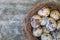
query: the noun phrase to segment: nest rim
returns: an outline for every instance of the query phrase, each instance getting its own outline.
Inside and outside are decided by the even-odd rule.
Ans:
[[[32,28],[30,23],[31,21],[30,20],[33,15],[36,15],[38,10],[44,7],[47,7],[53,9],[51,10],[57,9],[60,13],[60,5],[54,2],[49,2],[45,3],[38,3],[30,10],[29,11],[26,16],[24,20],[24,26],[25,36],[26,40],[39,40],[37,37],[33,36],[32,32]],[[40,38],[40,40],[41,40],[41,39]]]

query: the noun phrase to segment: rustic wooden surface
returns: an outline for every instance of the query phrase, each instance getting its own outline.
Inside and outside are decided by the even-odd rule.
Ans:
[[[23,34],[24,34],[23,19],[24,21],[25,16],[30,9],[37,3],[40,2],[41,4],[42,0],[6,0],[0,0],[0,40],[25,40],[25,38]],[[52,1],[50,0],[43,0],[43,1],[47,2],[45,1]],[[57,1],[55,0],[54,0],[55,2]],[[58,0],[58,2],[59,2],[59,1]]]

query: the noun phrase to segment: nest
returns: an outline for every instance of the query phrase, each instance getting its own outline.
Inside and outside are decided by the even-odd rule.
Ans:
[[[51,10],[55,9],[59,11],[60,13],[60,8],[59,4],[57,4],[53,2],[48,2],[50,3],[39,3],[36,5],[28,12],[26,18],[25,16],[24,24],[25,32],[25,36],[26,40],[42,40],[38,38],[34,36],[33,36],[32,32],[32,28],[30,23],[31,21],[31,17],[36,14],[37,14],[37,11],[42,8],[45,7],[47,7],[51,9]]]

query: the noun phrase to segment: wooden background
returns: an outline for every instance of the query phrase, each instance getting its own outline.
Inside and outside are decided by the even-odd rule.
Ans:
[[[45,3],[47,1],[48,2],[53,0],[0,0],[0,40],[25,40],[24,31],[23,21],[28,11],[35,5],[37,5],[35,4],[39,2],[40,3],[44,1]],[[60,2],[60,0],[54,0],[52,1],[59,2]]]

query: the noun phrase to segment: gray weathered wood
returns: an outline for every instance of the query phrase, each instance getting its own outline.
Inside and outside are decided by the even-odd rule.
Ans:
[[[24,34],[24,30],[23,23],[25,16],[30,9],[37,3],[40,2],[41,4],[42,0],[6,0],[0,0],[0,40],[25,40]],[[47,2],[45,1],[52,1],[50,0],[43,0],[43,1]],[[55,1],[57,0],[53,0]]]

